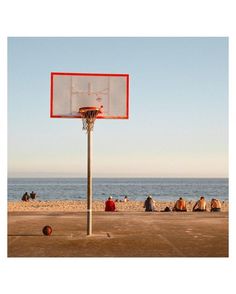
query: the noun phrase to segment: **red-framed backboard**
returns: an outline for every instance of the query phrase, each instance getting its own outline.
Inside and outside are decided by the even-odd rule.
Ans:
[[[96,107],[101,110],[96,119],[129,119],[129,74],[116,74],[94,73],[73,73],[51,72],[50,113],[50,118],[81,118],[81,115],[78,110],[83,107]]]

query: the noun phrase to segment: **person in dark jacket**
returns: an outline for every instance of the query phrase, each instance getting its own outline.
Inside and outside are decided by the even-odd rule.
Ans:
[[[149,195],[145,201],[144,204],[143,208],[144,207],[146,212],[152,211],[156,211],[155,206],[154,199],[153,201],[152,196]]]
[[[29,196],[27,192],[25,192],[22,197],[21,200],[24,201],[29,201],[30,196]]]
[[[36,198],[36,194],[33,190],[30,194],[31,199],[34,200]]]

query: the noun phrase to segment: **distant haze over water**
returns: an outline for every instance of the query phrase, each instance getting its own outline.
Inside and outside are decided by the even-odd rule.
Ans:
[[[228,179],[215,179],[167,178],[93,178],[93,200],[105,200],[110,194],[116,199],[122,199],[124,195],[128,196],[130,200],[144,200],[148,194],[153,196],[155,200],[169,201],[174,200],[181,196],[187,200],[194,200],[198,199],[200,195],[204,195],[209,200],[214,197],[223,200],[228,200]],[[87,193],[87,178],[10,178],[8,181],[8,200],[20,200],[24,192],[28,192],[35,191],[39,197],[38,200],[85,200]]]

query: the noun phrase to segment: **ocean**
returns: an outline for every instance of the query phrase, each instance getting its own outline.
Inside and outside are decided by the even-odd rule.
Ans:
[[[139,200],[143,201],[148,195],[152,195],[155,200],[166,201],[171,201],[175,200],[179,197],[182,197],[187,200],[197,200],[201,194],[208,200],[214,197],[224,201],[228,201],[228,179],[204,179],[196,178],[192,179],[188,178],[93,178],[93,200],[104,200],[110,195],[112,195],[114,199],[123,199],[124,195],[127,195],[130,200]],[[38,196],[38,200],[86,200],[87,182],[86,178],[8,178],[8,200],[13,201],[20,200],[24,192],[30,193],[32,191],[36,192]]]

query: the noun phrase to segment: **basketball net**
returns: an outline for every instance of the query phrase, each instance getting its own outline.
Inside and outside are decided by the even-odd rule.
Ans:
[[[98,109],[94,109],[96,110],[90,110],[80,111],[80,112],[82,119],[83,127],[82,129],[87,131],[87,133],[91,131],[93,131],[94,125],[94,123],[98,114],[100,113],[100,110]]]

